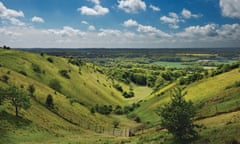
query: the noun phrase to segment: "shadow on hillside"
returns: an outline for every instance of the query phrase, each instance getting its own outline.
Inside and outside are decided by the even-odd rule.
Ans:
[[[5,112],[1,112],[3,113],[0,113],[0,144],[5,143],[3,144],[8,143],[8,144],[15,143],[12,141],[14,141],[12,137],[13,133],[15,133],[16,130],[19,129],[23,128],[31,124],[31,121],[20,117],[16,117],[12,115]]]
[[[25,127],[31,124],[32,123],[31,121],[21,117],[17,117],[8,113],[4,112],[3,111],[0,115],[0,120],[6,121],[12,126],[10,127],[17,128]]]

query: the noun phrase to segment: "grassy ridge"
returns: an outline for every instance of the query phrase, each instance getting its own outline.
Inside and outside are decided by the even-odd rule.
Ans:
[[[240,73],[238,68],[229,72],[221,74],[217,76],[208,78],[192,84],[186,88],[187,94],[185,98],[188,100],[192,100],[197,107],[198,105],[198,117],[204,117],[217,114],[216,113],[226,112],[231,111],[239,107],[240,99],[239,94],[240,88],[236,88],[226,89],[226,87],[231,85],[240,80]],[[136,111],[143,120],[155,123],[160,119],[154,111],[160,106],[167,103],[170,99],[169,100],[170,93],[167,91],[175,86],[174,83],[167,86],[155,94],[154,94],[148,99],[146,99],[144,103],[142,103],[140,108],[136,110]]]
[[[63,143],[67,143],[74,140],[63,138],[64,137],[71,137],[76,135],[76,143],[80,139],[83,141],[94,141],[97,139],[113,139],[107,135],[97,135],[93,140],[89,140],[89,135],[94,136],[96,134],[92,131],[86,131],[88,125],[96,127],[96,125],[111,129],[114,118],[101,115],[96,113],[92,114],[89,109],[92,106],[96,104],[101,104],[122,105],[124,100],[119,92],[112,88],[111,83],[103,74],[96,72],[94,66],[87,64],[81,67],[81,74],[79,74],[79,68],[76,66],[68,63],[67,59],[55,57],[50,57],[54,60],[52,64],[46,59],[51,56],[46,55],[42,56],[37,54],[13,50],[4,50],[0,49],[0,77],[6,75],[9,77],[8,84],[0,80],[0,87],[6,87],[13,84],[23,88],[27,92],[27,87],[31,84],[35,85],[36,91],[31,100],[32,105],[30,109],[20,111],[21,118],[17,119],[14,116],[14,108],[7,103],[0,109],[4,109],[8,112],[1,113],[0,126],[0,135],[1,143],[17,143],[21,142],[26,143],[31,143],[31,141],[35,143],[40,142],[47,143],[52,140],[58,143],[63,139],[65,139]],[[49,83],[53,78],[58,79],[62,87],[61,92],[56,92],[48,86]],[[45,105],[46,98],[49,93],[53,96],[55,110],[49,110]],[[61,76],[58,71],[64,69],[70,70],[69,74],[71,78],[67,79]],[[41,68],[41,73],[34,72],[32,66],[33,64],[37,65]],[[121,125],[128,124],[126,118]],[[24,70],[25,75],[21,74]],[[79,137],[80,135],[84,137]]]
[[[87,64],[80,67],[80,68],[74,65],[68,63],[67,59],[49,56],[45,55],[43,56],[26,52],[19,51],[13,50],[0,50],[0,64],[7,68],[14,70],[17,72],[26,72],[27,76],[40,82],[48,86],[52,79],[57,79],[62,86],[61,92],[66,96],[76,100],[83,104],[87,106],[92,106],[96,104],[108,104],[121,105],[123,100],[123,99],[120,93],[114,89],[111,88],[111,81],[108,81],[106,77],[95,70],[93,65]],[[67,79],[61,76],[59,73],[60,70],[67,70],[70,77],[70,79]],[[38,73],[33,71],[32,65],[38,65],[42,72]],[[53,63],[47,62],[47,57],[53,59]]]

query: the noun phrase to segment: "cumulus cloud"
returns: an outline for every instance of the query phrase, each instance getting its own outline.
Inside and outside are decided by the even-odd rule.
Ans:
[[[93,16],[104,15],[108,13],[109,13],[109,9],[104,7],[100,5],[100,1],[98,0],[87,0],[95,4],[96,5],[92,8],[85,6],[83,6],[77,9],[77,11],[80,11],[82,15],[89,15]]]
[[[140,33],[148,34],[153,36],[162,37],[170,37],[170,35],[160,30],[155,27],[151,26],[147,25],[149,26],[139,24],[137,21],[130,19],[128,20],[123,22],[123,26],[128,27],[137,27],[137,31]]]
[[[172,12],[171,13],[170,11],[169,16],[164,16],[160,17],[160,20],[165,23],[169,23],[169,27],[172,28],[176,29],[179,28],[178,23],[181,21],[179,17],[176,13]]]
[[[154,27],[150,26],[139,25],[137,31],[140,32],[149,34],[155,36],[159,37],[163,37],[167,38],[168,37],[172,37],[170,35]]]
[[[158,11],[162,10],[158,7],[151,4],[149,7],[150,8],[154,11]]]
[[[75,29],[71,27],[67,26],[64,26],[63,29],[49,29],[44,32],[48,34],[50,34],[48,33],[63,37],[67,37],[80,36],[84,36],[85,34],[85,33],[77,29]]]
[[[145,10],[144,11],[146,10],[146,5],[144,1],[140,0],[118,0],[118,8],[119,8],[123,10],[127,13],[136,13],[141,10]]]
[[[220,25],[216,24],[196,25],[190,26],[181,31],[174,33],[167,33],[163,31],[156,27],[149,25],[145,25],[139,24],[136,20],[136,24],[132,27],[137,29],[134,31],[130,30],[108,29],[103,29],[91,31],[86,30],[85,32],[75,28],[68,26],[66,26],[60,29],[37,29],[33,27],[22,27],[14,26],[2,27],[0,28],[1,42],[12,47],[21,47],[25,48],[32,47],[44,47],[48,48],[55,47],[64,48],[68,47],[75,48],[89,48],[87,47],[96,48],[120,48],[118,47],[125,48],[129,47],[134,48],[138,48],[142,47],[146,48],[173,47],[238,47],[240,44],[240,24],[228,24]]]
[[[40,23],[44,23],[45,22],[43,18],[35,16],[33,17],[32,17],[31,21],[34,22]]]
[[[90,15],[95,16],[100,15],[104,15],[108,13],[109,13],[109,9],[107,8],[105,8],[100,5],[96,5],[96,6],[93,7],[95,8],[90,8],[86,6],[81,6],[83,7],[76,9],[79,11],[80,11],[82,15]]]
[[[24,26],[26,24],[22,22],[18,19],[16,18],[20,17],[24,17],[24,13],[22,11],[18,11],[11,9],[6,8],[2,2],[0,2],[0,18],[6,20],[10,21],[11,23],[11,24],[20,26]]]
[[[138,26],[139,25],[137,21],[130,19],[126,21],[122,24],[126,27]]]
[[[192,12],[184,8],[181,13],[184,18],[188,19],[192,18],[196,18],[200,17],[200,15],[194,14],[192,14]]]
[[[81,21],[82,24],[88,25],[89,23],[86,21]]]
[[[95,26],[91,25],[89,25],[88,30],[93,31],[96,29]]]
[[[97,5],[100,5],[100,1],[98,0],[87,0]]]
[[[100,33],[98,33],[98,36],[110,36],[108,35],[113,36],[118,36],[122,33],[121,32],[120,30],[110,29],[100,29]]]
[[[184,32],[179,33],[176,35],[183,37],[201,37],[199,36],[204,37],[213,37],[218,35],[216,31],[217,29],[217,25],[215,24],[208,24],[204,26],[198,26],[200,25],[194,26],[192,26],[185,28]]]
[[[240,19],[240,0],[220,0],[220,7],[222,11],[222,15],[227,17],[236,18]]]

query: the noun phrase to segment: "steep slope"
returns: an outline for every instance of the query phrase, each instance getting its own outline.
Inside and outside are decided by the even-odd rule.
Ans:
[[[112,132],[114,117],[106,116],[95,113],[94,115],[89,109],[97,104],[101,105],[105,104],[110,105],[122,105],[124,100],[119,92],[112,88],[112,83],[102,74],[96,71],[93,65],[89,64],[82,65],[80,68],[74,65],[68,63],[67,59],[37,54],[13,50],[4,50],[0,49],[0,87],[6,87],[10,85],[15,85],[27,91],[28,86],[32,84],[36,89],[33,97],[31,97],[31,107],[26,110],[20,109],[20,118],[16,118],[14,115],[14,107],[7,103],[0,107],[0,135],[1,143],[38,143],[53,143],[50,141],[55,141],[55,143],[68,143],[73,140],[77,142],[79,140],[92,143],[99,138],[100,139],[106,139],[106,141],[113,138],[110,134],[97,134],[95,130],[105,129],[105,133]],[[57,79],[61,85],[61,90],[56,92],[55,90],[49,87],[49,82],[53,79]],[[53,95],[54,109],[48,109],[45,104],[47,95]],[[67,68],[70,79],[64,77],[58,72],[61,70],[66,70]],[[34,70],[33,65],[40,67],[40,72]],[[1,79],[5,76],[9,77],[6,82]],[[47,61],[48,57],[52,59],[54,63]],[[73,139],[67,140],[67,137],[76,137]],[[89,140],[89,136],[95,137]],[[119,125],[124,126],[124,122]]]
[[[107,77],[98,72],[94,66],[90,64],[84,64],[79,67],[71,64],[68,61],[68,59],[43,55],[20,51],[14,50],[6,50],[0,49],[0,63],[2,66],[23,74],[33,79],[46,85],[50,85],[51,81],[55,79],[60,82],[61,88],[61,93],[73,100],[77,101],[83,105],[90,107],[90,106],[94,106],[97,104],[106,104],[121,105],[123,100],[123,99],[120,93],[114,89],[111,88],[112,84],[110,80],[107,79]],[[65,71],[69,77],[69,79],[61,75],[59,71]],[[53,61],[51,62],[48,61],[49,57]]]
[[[186,87],[187,94],[185,98],[188,100],[192,100],[198,108],[198,118],[214,115],[218,113],[221,113],[235,110],[235,109],[239,108],[240,99],[239,95],[240,91],[240,87],[233,87],[228,89],[227,87],[233,85],[236,81],[240,81],[240,74],[239,69],[233,69],[235,70],[218,75],[214,77],[207,78],[200,81],[194,83]],[[163,91],[160,90],[161,94],[152,94],[154,95],[149,97],[151,98],[144,101],[141,105],[141,107],[135,111],[144,121],[148,121],[153,123],[158,122],[159,118],[155,112],[155,110],[162,105],[167,103],[170,99],[169,98],[170,96],[169,89],[174,88],[176,84],[172,84],[163,89],[165,90]]]

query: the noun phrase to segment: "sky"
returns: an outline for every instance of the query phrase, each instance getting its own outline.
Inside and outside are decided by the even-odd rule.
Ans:
[[[240,47],[240,0],[0,0],[0,46],[6,45],[15,48],[197,48]]]

